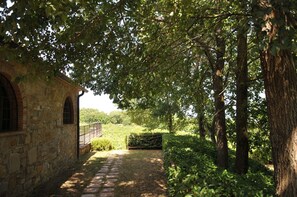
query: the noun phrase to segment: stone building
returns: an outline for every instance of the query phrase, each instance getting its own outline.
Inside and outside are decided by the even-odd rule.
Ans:
[[[78,115],[77,117],[78,108],[77,101],[80,97],[79,92],[84,89],[75,85],[64,75],[60,75],[49,80],[44,80],[47,78],[37,77],[26,74],[34,72],[28,66],[24,66],[8,63],[0,60],[0,161],[0,196],[26,196],[38,185],[46,181],[51,177],[54,176],[73,164],[76,160],[78,155]],[[33,76],[31,77],[21,77],[23,76]]]

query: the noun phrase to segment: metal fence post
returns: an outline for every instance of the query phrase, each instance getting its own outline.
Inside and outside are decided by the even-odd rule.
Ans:
[[[86,127],[84,125],[84,130],[83,139],[83,143],[85,146],[85,129]]]

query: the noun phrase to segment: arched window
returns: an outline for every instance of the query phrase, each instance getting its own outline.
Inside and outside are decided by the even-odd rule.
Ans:
[[[16,97],[14,90],[11,84],[8,79],[4,76],[0,74],[0,132],[15,131],[19,130],[18,129],[18,109]]]
[[[73,105],[72,101],[70,97],[67,97],[64,104],[63,117],[63,124],[73,124],[74,122],[73,106]]]

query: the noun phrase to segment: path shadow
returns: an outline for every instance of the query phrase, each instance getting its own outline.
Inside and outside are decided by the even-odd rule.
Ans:
[[[109,153],[90,152],[82,156],[72,167],[65,170],[60,173],[44,183],[34,189],[32,193],[28,196],[32,197],[36,197],[63,196],[72,197],[81,196],[83,190],[90,182],[92,178],[95,174],[101,167],[107,158]]]

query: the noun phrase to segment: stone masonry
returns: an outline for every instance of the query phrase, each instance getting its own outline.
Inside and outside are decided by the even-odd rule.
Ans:
[[[37,77],[36,74],[30,75],[33,73],[32,68],[25,66],[9,64],[0,60],[0,74],[9,79],[16,94],[18,106],[18,131],[0,132],[0,196],[7,196],[11,197],[18,196],[26,196],[37,186],[72,165],[76,160],[77,144],[76,146],[77,134],[76,130],[77,126],[77,122],[76,118],[77,110],[76,102],[78,94],[81,88],[73,85],[69,81],[62,77],[55,77],[48,80],[40,74]],[[66,97],[71,97],[73,105],[73,110],[74,124],[63,124],[63,108]]]

